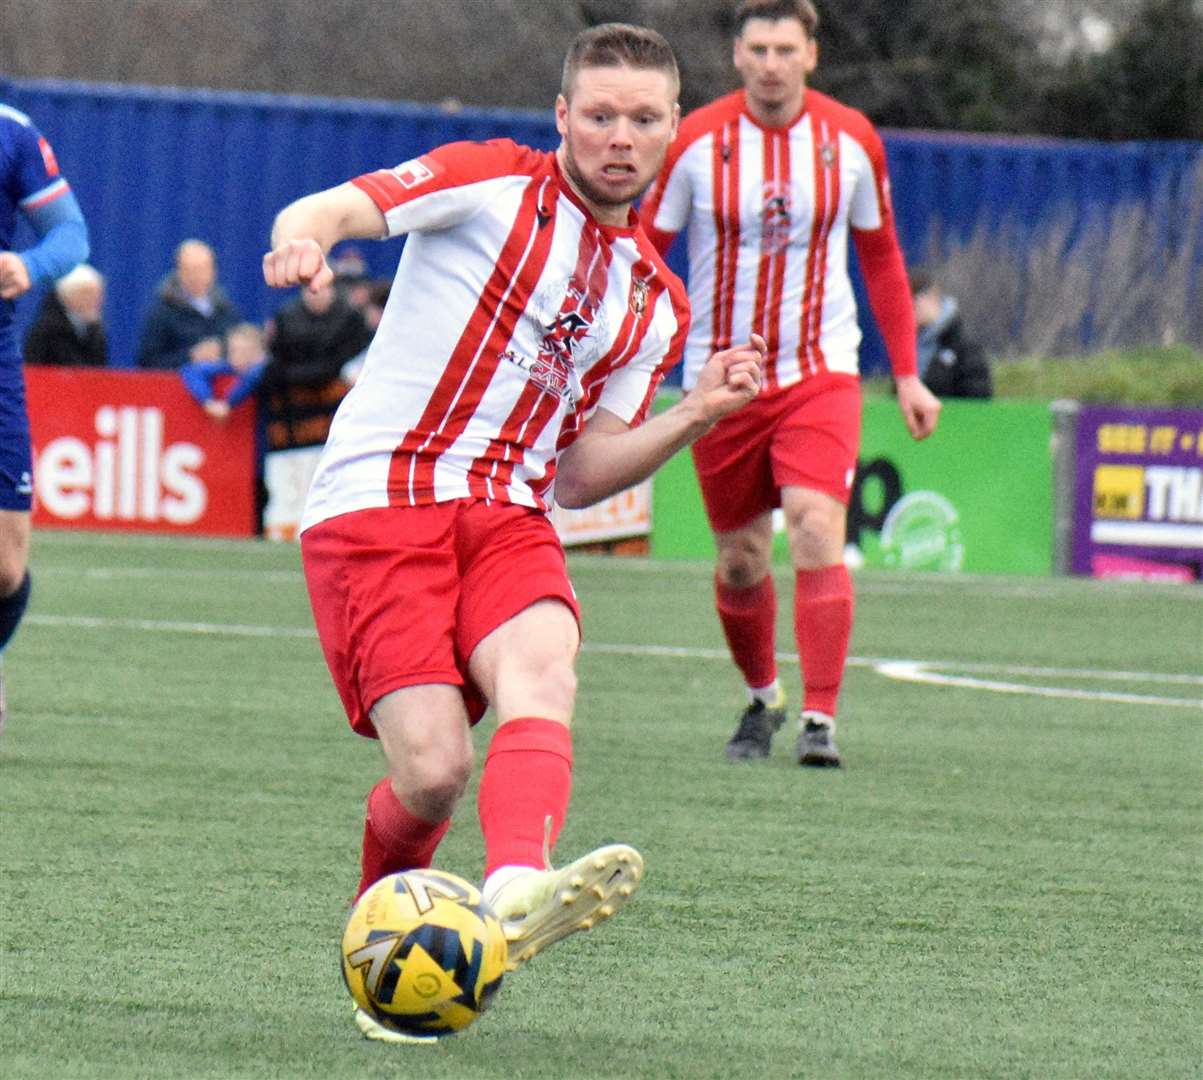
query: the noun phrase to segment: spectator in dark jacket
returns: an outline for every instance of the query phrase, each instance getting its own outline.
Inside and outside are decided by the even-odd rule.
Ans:
[[[23,350],[24,361],[28,364],[103,366],[108,362],[107,336],[102,314],[104,301],[104,278],[91,265],[81,264],[56,281],[53,288],[45,297],[25,340]]]
[[[224,335],[235,325],[242,321],[242,315],[216,282],[216,257],[210,246],[199,240],[186,240],[176,250],[175,270],[160,285],[156,299],[147,316],[137,355],[137,363],[140,368],[177,370],[191,361],[215,362],[222,358],[224,351]]]
[[[987,359],[981,346],[965,334],[955,297],[945,294],[932,274],[917,267],[910,272],[911,289],[918,332],[917,355],[919,374],[924,384],[940,398],[974,398],[987,399],[992,396],[992,379]]]
[[[281,308],[276,315],[270,350],[271,358],[262,388],[268,415],[269,446],[273,448],[322,444],[337,405],[349,387],[340,376],[345,363],[366,348],[372,336],[363,314],[351,306],[330,284],[318,290],[302,289],[300,297]]]

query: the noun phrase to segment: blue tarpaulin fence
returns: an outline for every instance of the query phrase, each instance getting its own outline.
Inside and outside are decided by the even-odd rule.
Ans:
[[[264,286],[259,268],[274,214],[292,199],[371,169],[394,165],[443,142],[508,137],[535,147],[553,148],[558,140],[550,112],[468,109],[449,112],[437,106],[46,81],[0,81],[0,99],[29,114],[51,142],[90,223],[94,263],[109,279],[108,320],[114,365],[131,365],[144,312],[181,239],[204,238],[217,249],[221,281],[246,314],[259,322],[269,317],[287,297]],[[885,139],[901,239],[909,262],[928,258],[932,235],[965,239],[977,229],[1007,222],[1029,226],[1032,235],[1067,207],[1080,219],[1130,201],[1151,206],[1167,227],[1167,243],[1174,243],[1173,222],[1182,221],[1191,177],[1203,161],[1203,142],[1109,144],[886,130]],[[359,245],[373,273],[391,277],[400,243]],[[880,340],[870,326],[862,362],[867,371],[885,365]],[[37,298],[28,298],[19,306],[19,320],[28,321]],[[683,270],[679,244],[669,261]]]

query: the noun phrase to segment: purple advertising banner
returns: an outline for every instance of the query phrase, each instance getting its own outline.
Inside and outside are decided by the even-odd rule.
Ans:
[[[1072,560],[1073,573],[1097,577],[1122,577],[1188,581],[1199,580],[1203,563],[1203,410],[1084,406],[1078,416]]]

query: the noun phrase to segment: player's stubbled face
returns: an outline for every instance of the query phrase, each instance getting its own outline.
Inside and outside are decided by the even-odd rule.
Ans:
[[[800,107],[807,76],[813,72],[817,63],[817,45],[798,20],[790,18],[777,20],[754,18],[748,21],[734,46],[734,64],[742,77],[748,97],[754,103],[767,110],[785,109],[791,111]]]
[[[570,102],[560,96],[556,106],[557,127],[563,139],[559,162],[573,185],[603,220],[614,216],[613,224],[625,224],[626,207],[644,191],[659,171],[677,127],[679,108],[675,102],[675,81],[669,73],[660,70],[623,67],[588,67],[578,71]]]

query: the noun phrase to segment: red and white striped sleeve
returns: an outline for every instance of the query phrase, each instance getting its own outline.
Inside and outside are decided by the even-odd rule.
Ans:
[[[468,219],[497,192],[490,182],[512,176],[524,183],[541,162],[544,155],[508,140],[494,140],[487,142],[463,142],[447,144],[389,169],[382,169],[356,177],[350,182],[367,194],[386,217],[389,237],[415,231],[445,228]]]

